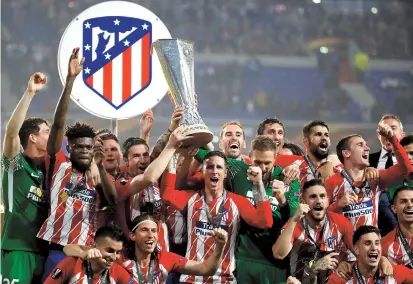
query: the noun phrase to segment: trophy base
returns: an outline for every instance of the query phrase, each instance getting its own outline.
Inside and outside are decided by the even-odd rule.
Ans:
[[[191,138],[185,141],[181,147],[181,148],[185,148],[192,147],[199,148],[206,145],[213,140],[213,133],[209,130],[207,126],[203,124],[193,124],[195,125],[191,125],[187,126],[187,128],[183,133],[186,137],[186,135],[191,136]]]

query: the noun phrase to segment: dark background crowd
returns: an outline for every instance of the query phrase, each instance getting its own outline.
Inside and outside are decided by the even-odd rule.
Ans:
[[[219,119],[234,118],[251,121],[253,126],[263,117],[276,115],[286,121],[303,121],[319,117],[330,122],[365,123],[376,122],[383,113],[390,112],[399,114],[404,122],[410,119],[413,108],[411,101],[413,82],[413,43],[413,5],[407,1],[390,0],[386,1],[367,1],[303,0],[289,1],[255,0],[212,1],[202,0],[176,0],[172,1],[134,0],[139,4],[154,12],[166,25],[174,37],[192,40],[196,42],[196,90],[199,95],[201,116],[207,121],[211,118]],[[2,119],[7,118],[24,90],[26,78],[34,71],[44,71],[49,77],[48,88],[33,104],[31,111],[41,116],[50,118],[62,86],[58,76],[56,57],[60,38],[65,29],[74,17],[86,8],[103,1],[93,0],[15,0],[2,2]],[[374,103],[366,109],[353,98],[359,95],[345,86],[359,82],[373,97]],[[166,97],[154,110],[156,117],[168,117],[173,107]],[[98,126],[102,124],[73,104],[70,111],[77,114],[69,116],[91,121]],[[354,55],[358,52],[368,58],[358,67]],[[134,127],[120,127],[121,132],[132,131],[136,124],[127,124]],[[374,62],[383,61],[382,67],[376,68]],[[213,59],[221,54],[226,60]],[[386,62],[391,62],[392,68],[386,69]],[[358,69],[363,73],[360,79]]]

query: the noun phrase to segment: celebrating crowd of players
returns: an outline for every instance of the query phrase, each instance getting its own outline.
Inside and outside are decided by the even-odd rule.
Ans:
[[[242,125],[236,121],[225,123],[219,135],[219,151],[214,151],[209,144],[199,149],[180,147],[189,137],[184,135],[185,126],[178,126],[184,110],[176,106],[169,127],[150,150],[148,138],[155,119],[149,110],[140,121],[140,137],[131,137],[121,144],[116,136],[106,129],[95,131],[91,126],[79,123],[65,128],[65,124],[72,87],[77,75],[81,72],[83,61],[78,58],[79,49],[74,49],[69,61],[67,81],[57,106],[52,124],[42,118],[26,118],[30,102],[48,81],[42,73],[32,74],[27,89],[14,111],[7,125],[3,147],[3,195],[5,210],[1,247],[2,251],[1,278],[23,283],[265,283],[413,283],[413,136],[404,134],[401,121],[395,116],[387,115],[379,121],[377,132],[383,149],[373,155],[362,136],[352,135],[342,138],[337,144],[335,156],[330,154],[329,128],[325,122],[316,120],[308,123],[303,129],[304,152],[295,144],[286,142],[284,125],[276,118],[266,119],[259,125],[247,155],[241,154],[247,146]],[[64,138],[68,146],[62,148]]]

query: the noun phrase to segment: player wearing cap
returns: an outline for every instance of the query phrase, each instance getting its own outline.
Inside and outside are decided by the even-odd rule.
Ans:
[[[132,278],[126,270],[120,265],[115,262],[120,258],[123,247],[126,241],[125,236],[120,228],[113,226],[102,226],[96,233],[94,239],[94,249],[97,257],[86,259],[75,257],[68,257],[61,261],[53,270],[44,283],[46,284],[61,283],[93,283],[97,284],[108,283],[114,283],[129,284],[134,283]]]
[[[328,277],[327,283],[332,284],[360,284],[381,283],[385,284],[396,283],[413,283],[413,274],[411,270],[404,266],[400,265],[393,265],[393,275],[381,276],[379,269],[379,263],[382,253],[382,248],[380,242],[380,231],[377,227],[361,225],[355,232],[353,236],[353,240],[354,250],[358,260],[354,263],[351,277],[347,280],[343,279],[337,274],[333,274]]]

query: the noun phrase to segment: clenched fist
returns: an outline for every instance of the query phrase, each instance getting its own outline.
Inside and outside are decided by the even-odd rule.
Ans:
[[[384,123],[380,123],[378,126],[378,131],[377,129],[378,134],[387,139],[390,140],[394,134],[394,132],[390,126]]]
[[[286,202],[285,193],[285,183],[279,180],[273,180],[272,185],[272,191],[273,195],[277,200],[280,205],[284,204]]]
[[[304,204],[303,203],[299,204],[293,217],[293,220],[296,222],[300,221],[310,210],[310,208],[308,204]]]
[[[223,247],[222,248],[226,245],[228,237],[228,234],[224,229],[220,228],[215,228],[214,230],[213,228],[212,235],[213,237],[216,245],[219,246]]]
[[[102,255],[99,249],[93,248],[86,251],[85,251],[81,254],[81,258],[84,260],[90,260],[95,259],[102,258]]]
[[[260,167],[252,166],[251,165],[247,171],[248,178],[253,184],[257,184],[262,183],[262,171]]]
[[[34,93],[36,93],[41,90],[45,87],[47,82],[47,78],[44,74],[40,72],[35,72],[30,78],[28,83],[27,92]]]

